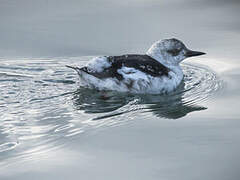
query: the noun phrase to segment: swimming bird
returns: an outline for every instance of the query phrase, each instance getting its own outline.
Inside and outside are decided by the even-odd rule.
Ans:
[[[78,72],[80,79],[80,85],[90,88],[95,88],[99,90],[113,90],[125,92],[140,93],[149,93],[154,94],[169,93],[177,88],[183,79],[183,72],[180,66],[180,62],[189,57],[202,55],[206,54],[202,52],[189,50],[180,40],[174,38],[166,39],[155,42],[145,54],[129,54],[118,56],[108,56],[96,57],[91,60],[83,67],[78,67],[66,66],[72,68]]]

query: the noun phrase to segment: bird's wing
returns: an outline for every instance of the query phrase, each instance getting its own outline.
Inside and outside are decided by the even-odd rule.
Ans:
[[[81,68],[73,68],[79,72],[83,71],[84,72],[88,74],[92,75],[100,79],[109,78],[117,78],[118,80],[122,80],[123,76],[117,71],[125,67],[133,69],[130,73],[134,73],[134,70],[137,70],[145,73],[150,75],[154,77],[168,75],[169,69],[160,63],[149,56],[147,55],[136,55],[132,54],[130,55],[115,56],[101,57],[97,58],[91,61],[88,65]]]
[[[111,62],[113,67],[115,67],[115,69],[119,69],[123,67],[133,68],[155,77],[158,76],[168,76],[169,69],[160,63],[149,56],[147,55],[137,55],[131,54],[133,55],[114,56],[112,56],[108,57],[109,61]]]

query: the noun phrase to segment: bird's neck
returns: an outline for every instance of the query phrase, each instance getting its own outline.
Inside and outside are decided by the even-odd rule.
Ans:
[[[179,63],[170,62],[172,61],[168,59],[170,58],[164,56],[159,53],[151,53],[151,51],[148,51],[146,54],[160,63],[169,69],[173,74],[172,75],[176,78],[180,80],[178,81],[181,81],[183,77],[183,72],[179,64]]]
[[[177,69],[180,68],[179,64],[174,62],[175,61],[171,61],[168,57],[166,57],[159,53],[155,53],[150,51],[149,50],[146,54],[160,63],[171,70],[173,69]]]

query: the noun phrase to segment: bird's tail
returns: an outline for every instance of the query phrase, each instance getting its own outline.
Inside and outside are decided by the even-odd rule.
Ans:
[[[80,67],[66,65],[66,67],[74,70],[81,76],[83,70],[81,69],[83,68],[78,68]]]
[[[64,65],[68,68],[69,68],[73,69],[77,71],[77,70],[81,68],[76,67],[67,65]]]
[[[85,67],[80,68],[78,67],[66,65],[67,68],[70,68],[76,71],[77,71],[77,73],[81,76],[83,72],[86,73],[88,73],[89,75],[89,73],[86,69]]]

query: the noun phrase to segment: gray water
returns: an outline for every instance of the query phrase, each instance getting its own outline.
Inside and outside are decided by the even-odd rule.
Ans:
[[[16,1],[0,0],[0,169],[0,179],[91,179],[109,179],[192,180],[201,179],[238,180],[240,163],[240,133],[239,129],[240,71],[239,57],[240,23],[239,19],[240,5],[239,1],[208,1],[172,0],[167,2],[138,0],[111,1],[109,0],[71,1],[54,0],[36,1],[28,0]],[[174,37],[182,40],[189,48],[205,52],[206,56],[189,59],[183,62],[184,80],[177,90],[167,95],[147,95],[113,92],[101,92],[80,87],[77,74],[64,65],[75,65],[82,66],[92,58],[99,55],[118,55],[126,53],[144,53],[155,40]]]

